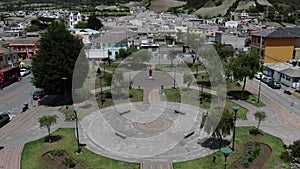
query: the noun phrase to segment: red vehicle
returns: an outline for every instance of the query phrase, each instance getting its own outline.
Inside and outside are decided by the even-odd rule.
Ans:
[[[14,82],[17,81],[20,76],[20,71],[19,67],[6,67],[8,68],[1,69],[0,72],[0,88],[1,88]]]

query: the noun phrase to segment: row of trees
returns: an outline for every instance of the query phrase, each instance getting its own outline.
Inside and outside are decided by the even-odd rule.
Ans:
[[[34,19],[31,21],[31,25],[26,28],[26,31],[30,32],[43,30],[47,29],[50,24],[55,20],[54,18],[40,17],[36,18],[38,19]],[[77,28],[90,28],[96,30],[102,29],[103,25],[100,19],[99,20],[95,14],[96,13],[92,13],[89,17],[87,21],[88,22],[82,21],[80,22],[76,25],[74,26]],[[60,22],[64,22],[62,19]]]

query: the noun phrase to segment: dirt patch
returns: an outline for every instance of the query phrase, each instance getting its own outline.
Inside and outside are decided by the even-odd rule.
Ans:
[[[43,159],[48,163],[56,167],[56,168],[63,169],[68,169],[72,168],[73,169],[84,169],[84,167],[78,162],[70,157],[65,151],[61,150],[53,150],[48,152],[43,155]]]
[[[222,5],[218,6],[205,8],[205,7],[199,9],[194,13],[202,16],[207,16],[211,17],[214,16],[223,15],[221,16],[225,15],[229,7],[233,5],[232,4],[236,1],[234,0],[224,0],[222,3]]]
[[[150,10],[153,11],[159,12],[161,11],[165,11],[169,8],[172,7],[181,6],[186,4],[186,2],[179,1],[173,0],[152,0],[151,3]]]

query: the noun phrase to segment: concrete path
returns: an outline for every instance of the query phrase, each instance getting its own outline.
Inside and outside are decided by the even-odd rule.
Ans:
[[[44,115],[54,115],[54,114],[58,116],[57,124],[51,127],[51,131],[55,131],[58,128],[64,127],[68,127],[74,128],[75,124],[71,122],[64,124],[65,116],[61,113],[52,109],[53,108],[49,108],[42,106],[35,106],[20,114],[13,119],[9,124],[5,126],[0,129],[0,145],[5,147],[0,152],[0,169],[20,169],[20,165],[23,148],[25,143],[38,139],[47,135],[47,128],[40,128],[39,125],[38,118]]]
[[[141,169],[173,169],[173,167],[171,163],[141,163]]]

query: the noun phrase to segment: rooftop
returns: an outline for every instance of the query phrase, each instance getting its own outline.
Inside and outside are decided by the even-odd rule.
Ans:
[[[282,27],[276,27],[278,28],[271,29],[261,30],[263,31],[253,33],[252,35],[255,36],[259,36],[271,38],[295,38],[300,37],[300,27],[290,27],[286,28]]]
[[[31,38],[17,38],[12,40],[8,40],[10,45],[19,44],[36,44],[39,39],[38,37],[33,37]]]
[[[93,40],[93,42],[97,41],[104,42],[119,42],[124,40],[128,37],[127,36],[125,32],[123,33],[116,33],[108,32],[104,34],[104,35],[97,38]]]

